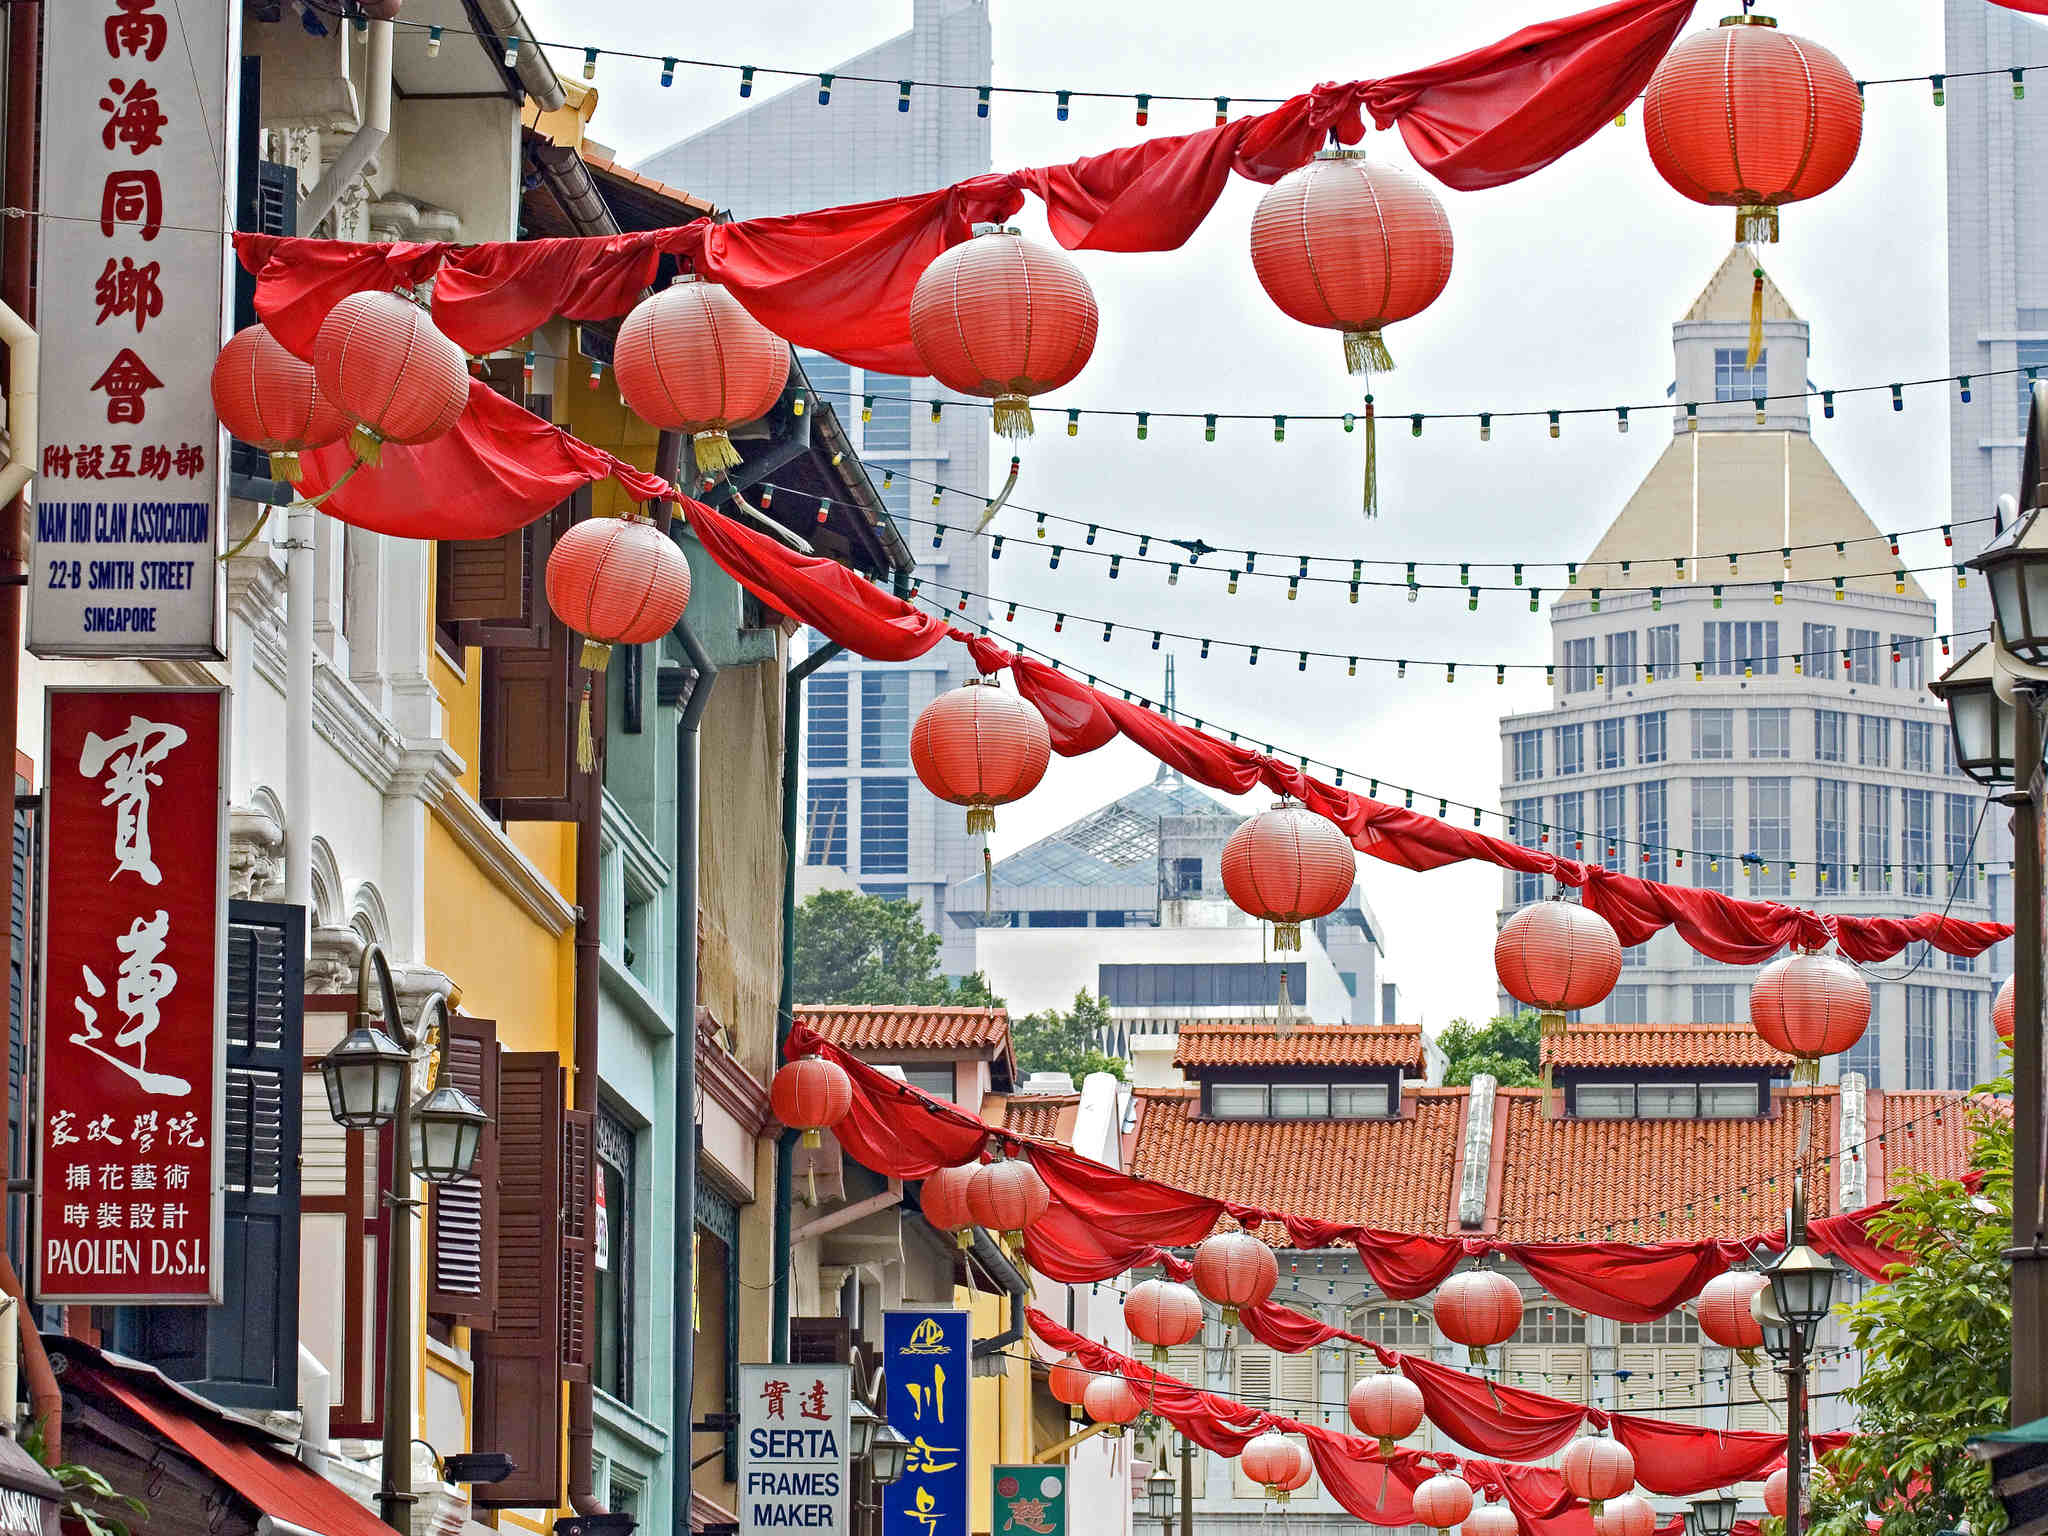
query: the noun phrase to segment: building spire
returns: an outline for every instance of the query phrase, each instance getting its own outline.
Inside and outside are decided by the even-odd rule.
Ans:
[[[1174,716],[1176,703],[1175,660],[1173,654],[1168,653],[1165,658],[1162,704],[1163,711],[1169,720]],[[1162,760],[1155,774],[1155,784],[1178,778],[1178,774]]]

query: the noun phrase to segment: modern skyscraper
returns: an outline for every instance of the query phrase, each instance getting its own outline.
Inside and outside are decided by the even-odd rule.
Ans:
[[[933,697],[974,674],[962,647],[941,646],[919,661],[871,666],[854,657],[833,662],[812,676],[806,697],[803,863],[843,869],[868,893],[916,900],[945,942],[942,962],[950,975],[973,969],[973,933],[950,922],[943,909],[947,885],[981,869],[980,846],[966,835],[963,813],[926,795],[908,768],[908,725]],[[771,216],[926,191],[992,169],[991,128],[970,90],[914,90],[901,111],[897,86],[840,79],[821,107],[817,80],[804,81],[654,154],[640,170],[692,191],[743,217]],[[991,436],[987,410],[973,405],[933,414],[927,401],[955,398],[929,381],[881,376],[808,352],[803,359],[813,385],[844,422],[893,514],[904,521],[904,537],[923,559],[919,575],[946,588],[987,591],[987,546],[967,532],[988,489]],[[913,0],[912,28],[839,65],[835,74],[981,84],[992,77],[992,36],[987,0]],[[986,618],[986,602],[970,597],[966,617]]]

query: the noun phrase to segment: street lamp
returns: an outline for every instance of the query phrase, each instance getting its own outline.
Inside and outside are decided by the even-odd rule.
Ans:
[[[380,1129],[395,1118],[411,1056],[382,1029],[361,1022],[320,1059],[320,1068],[333,1120],[348,1130]]]
[[[1751,1314],[1763,1333],[1765,1350],[1772,1360],[1782,1365],[1789,1361],[1792,1353],[1792,1333],[1791,1326],[1776,1301],[1770,1287],[1766,1286],[1753,1293],[1750,1304]]]
[[[1732,1497],[1717,1493],[1698,1497],[1689,1502],[1688,1528],[1696,1531],[1696,1536],[1730,1536],[1735,1524],[1738,1510],[1738,1501]]]
[[[1989,584],[2000,643],[2016,659],[2030,666],[2048,667],[2048,525],[2037,506],[2014,520],[1967,565],[1984,573]]]
[[[1996,668],[1990,642],[1980,642],[1930,685],[1930,691],[1948,707],[1957,764],[1972,780],[1991,787],[2013,783],[2016,755],[2017,709],[1997,696],[1995,681]]]
[[[849,1416],[849,1450],[851,1458],[857,1461],[867,1456],[871,1447],[875,1428],[884,1421],[866,1404],[855,1398]]]
[[[1177,1479],[1167,1471],[1163,1461],[1147,1480],[1148,1514],[1162,1522],[1162,1530],[1170,1536],[1171,1526],[1175,1513]]]
[[[1790,1249],[1769,1271],[1769,1289],[1778,1312],[1799,1331],[1803,1339],[1811,1339],[1829,1312],[1836,1273],[1831,1263],[1802,1241]]]
[[[883,1422],[875,1426],[869,1451],[870,1476],[877,1485],[888,1486],[897,1482],[906,1469],[911,1443],[889,1423]]]

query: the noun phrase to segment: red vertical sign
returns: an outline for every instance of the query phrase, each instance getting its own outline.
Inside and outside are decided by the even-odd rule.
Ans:
[[[226,694],[222,689],[52,689],[47,696],[42,891],[38,1145],[34,1265],[36,1298],[47,1303],[218,1303],[223,1292],[219,1260],[224,1139]]]

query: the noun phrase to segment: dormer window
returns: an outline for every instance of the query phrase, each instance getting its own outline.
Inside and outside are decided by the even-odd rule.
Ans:
[[[1570,1085],[1571,1114],[1582,1119],[1723,1119],[1756,1117],[1764,1112],[1763,1085],[1760,1081],[1719,1081],[1623,1080],[1580,1080]]]
[[[1223,1081],[1212,1079],[1206,1084],[1210,1118],[1239,1120],[1260,1119],[1289,1120],[1387,1118],[1394,1112],[1395,1098],[1390,1075],[1358,1080]]]

